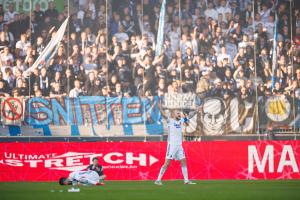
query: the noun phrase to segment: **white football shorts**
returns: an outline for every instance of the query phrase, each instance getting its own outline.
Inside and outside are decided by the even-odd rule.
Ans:
[[[177,160],[181,160],[185,158],[185,155],[184,150],[182,146],[183,145],[178,145],[168,144],[167,148],[166,159],[175,160],[173,159]]]

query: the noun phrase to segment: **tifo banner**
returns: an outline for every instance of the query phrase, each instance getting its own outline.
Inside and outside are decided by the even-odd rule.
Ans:
[[[62,97],[64,98],[31,98],[27,99],[13,98],[0,98],[1,110],[0,114],[2,126],[0,126],[0,135],[11,136],[21,135],[32,136],[39,136],[43,135],[48,136],[93,136],[152,135],[159,135],[164,133],[167,129],[167,123],[161,112],[166,109],[180,109],[184,112],[188,113],[189,121],[189,125],[182,130],[187,136],[214,135],[241,134],[255,134],[257,128],[270,129],[291,129],[300,127],[300,100],[285,96],[272,96],[260,99],[257,110],[255,100],[250,101],[244,100],[237,97],[226,100],[218,97],[211,97],[200,100],[192,94],[166,94],[163,98],[155,97],[132,97],[128,98],[122,97],[84,96],[76,98]]]
[[[190,117],[191,117],[189,125],[186,129],[186,133],[193,133],[196,135],[223,135],[235,133],[251,134],[255,133],[255,103],[241,100],[237,98],[235,98],[226,101],[218,97],[210,97],[204,99],[201,105],[199,110],[197,112],[191,111]]]
[[[1,143],[0,148],[0,181],[56,181],[62,176],[67,176],[70,172],[78,170],[84,170],[90,164],[93,157],[98,157],[101,165],[103,165],[104,172],[107,176],[107,180],[152,180],[156,179],[161,166],[164,162],[167,144],[163,142],[75,142],[68,143],[62,142],[49,142],[47,143]],[[300,178],[299,168],[300,164],[300,141],[257,141],[255,142],[186,142],[183,144],[187,161],[189,176],[192,179],[298,179]],[[164,179],[182,179],[180,165],[178,160],[167,169]]]

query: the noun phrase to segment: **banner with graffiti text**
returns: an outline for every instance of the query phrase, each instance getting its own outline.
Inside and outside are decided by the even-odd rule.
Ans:
[[[22,122],[22,126],[17,127],[15,126],[0,127],[0,135],[10,135],[14,136],[18,135],[35,136],[45,135],[46,136],[104,136],[129,135],[164,134],[163,125],[161,122],[161,114],[157,105],[159,99],[156,97],[143,98],[137,97],[126,98],[94,96],[93,97],[84,96],[77,98],[34,98],[24,99],[12,98],[2,99],[1,114],[1,120],[3,125],[19,125],[15,122]],[[24,103],[25,107],[21,107]]]
[[[153,123],[160,120],[160,113],[156,105],[158,101],[158,97],[146,98],[133,97],[129,98],[109,97],[95,96],[91,97],[85,96],[77,98],[52,98],[48,99],[40,98],[32,98],[26,101],[25,123],[29,125],[54,125],[58,126],[65,125],[101,125],[105,124],[112,125]]]
[[[266,129],[291,130],[295,128],[300,128],[300,100],[285,96],[272,96],[259,99],[258,104],[253,100],[243,100],[237,97],[229,99],[224,99],[217,97],[210,97],[199,100],[193,95],[185,94],[187,95],[167,95],[162,98],[156,97],[132,97],[128,98],[95,96],[91,97],[87,96],[83,96],[76,98],[30,98],[26,99],[14,98],[1,98],[1,115],[0,136],[15,136],[19,135],[34,136],[111,136],[134,135],[138,136],[151,135],[160,135],[166,133],[167,129],[167,122],[163,117],[162,113],[166,110],[179,109],[188,114],[189,122],[188,126],[185,126],[183,131],[186,136],[200,136],[204,135],[213,136],[233,134],[256,134],[258,128]]]

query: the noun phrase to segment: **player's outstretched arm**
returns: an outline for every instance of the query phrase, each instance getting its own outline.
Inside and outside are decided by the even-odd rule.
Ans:
[[[168,119],[169,117],[169,113],[168,115],[169,111],[165,111],[162,107],[161,103],[159,101],[158,106],[158,107],[163,117],[163,118]]]

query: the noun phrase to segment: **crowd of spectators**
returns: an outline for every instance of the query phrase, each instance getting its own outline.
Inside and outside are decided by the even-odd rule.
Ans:
[[[77,97],[82,95],[91,96],[160,96],[166,93],[195,93],[201,97],[214,96],[225,98],[236,96],[249,100],[256,96],[275,95],[285,94],[300,97],[300,17],[299,10],[293,6],[291,12],[289,1],[256,0],[224,0],[167,0],[162,54],[155,56],[155,52],[160,10],[162,0],[76,0],[74,9],[70,10],[68,4],[60,13],[55,7],[55,3],[50,0],[47,11],[41,11],[39,3],[35,4],[32,13],[19,13],[14,10],[14,5],[10,4],[6,12],[0,4],[0,96],[58,97],[62,96]],[[62,23],[70,13],[69,23],[64,38],[51,58],[41,66],[30,73],[26,73],[44,49]],[[272,88],[273,62],[272,64],[274,30],[276,18],[274,13],[278,15],[277,57],[276,70],[274,70],[275,81]]]

